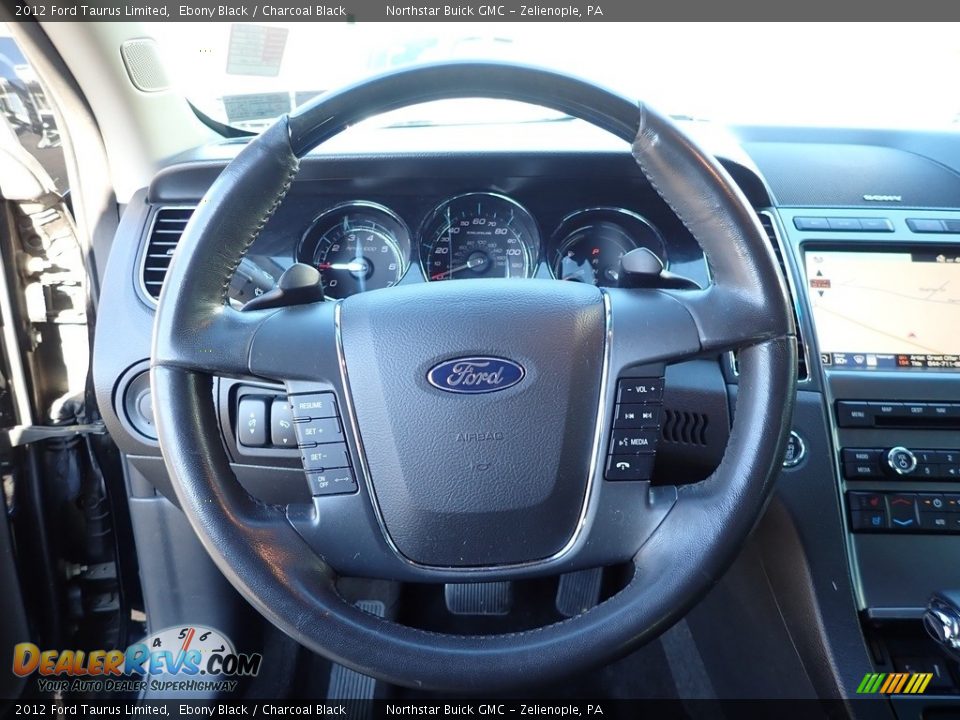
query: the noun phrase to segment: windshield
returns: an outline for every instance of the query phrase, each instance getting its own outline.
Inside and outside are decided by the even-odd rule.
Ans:
[[[672,115],[729,124],[958,129],[960,120],[960,34],[952,23],[911,26],[905,24],[627,23],[337,23],[166,23],[147,24],[164,49],[168,71],[190,101],[201,111],[218,122],[254,131],[319,93],[393,68],[447,59],[497,59],[545,66],[577,75],[651,104]],[[412,108],[379,120],[386,123],[518,122],[557,118],[546,111],[485,101],[472,103],[468,114],[460,106]]]

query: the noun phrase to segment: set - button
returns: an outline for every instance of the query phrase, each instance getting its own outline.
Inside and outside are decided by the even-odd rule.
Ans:
[[[664,385],[663,378],[657,377],[620,378],[617,389],[617,403],[615,407],[605,474],[606,480],[649,480],[652,474],[659,433]]]

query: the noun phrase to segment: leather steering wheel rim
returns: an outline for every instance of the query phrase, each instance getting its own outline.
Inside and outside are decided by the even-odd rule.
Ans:
[[[783,455],[797,381],[795,331],[785,286],[766,238],[749,203],[720,164],[663,115],[591,84],[542,69],[500,63],[444,63],[390,73],[323,96],[279,121],[245,147],[209,189],[182,236],[157,308],[151,364],[151,376],[159,442],[180,506],[209,554],[234,587],[272,623],[304,646],[354,670],[397,684],[442,691],[477,692],[531,685],[609,661],[658,636],[695,603],[728,567],[762,512]],[[256,376],[264,354],[256,337],[282,313],[272,311],[244,313],[231,309],[225,297],[234,269],[288,191],[302,157],[317,145],[365,117],[425,101],[464,97],[504,98],[544,106],[581,118],[626,140],[646,177],[702,246],[714,284],[706,291],[621,291],[616,300],[628,318],[630,303],[656,297],[660,308],[677,307],[697,341],[679,353],[681,330],[655,342],[677,343],[676,353],[662,348],[660,360],[739,348],[739,393],[730,440],[722,462],[710,479],[677,489],[674,501],[632,559],[633,574],[623,589],[593,609],[564,621],[522,632],[485,637],[439,634],[399,625],[364,612],[344,601],[335,589],[336,573],[287,521],[284,509],[266,505],[247,494],[233,476],[220,439],[211,394],[213,375]],[[623,334],[636,346],[644,332],[639,320]]]

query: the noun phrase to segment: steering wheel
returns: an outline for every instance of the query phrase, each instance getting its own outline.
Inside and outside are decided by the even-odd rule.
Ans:
[[[396,684],[443,691],[490,691],[534,684],[610,661],[660,634],[693,605],[730,565],[764,507],[783,455],[795,391],[796,335],[783,279],[755,213],[724,169],[665,116],[584,81],[523,65],[461,62],[438,64],[390,73],[323,96],[280,119],[243,149],[208,190],[184,232],[159,301],[154,328],[151,377],[160,445],[179,503],[206,550],[236,589],[273,624],[299,643],[339,664]],[[226,294],[235,268],[285,196],[306,152],[360,120],[419,102],[468,97],[510,99],[551,108],[589,122],[629,142],[642,172],[702,247],[712,282],[703,290],[602,289],[578,283],[531,279],[408,284],[328,302],[245,312],[230,307]],[[739,352],[739,388],[733,425],[722,463],[701,483],[676,487],[604,478],[620,378],[642,377],[655,389],[666,364],[735,349]],[[234,478],[218,432],[211,392],[213,375],[281,380],[292,399],[339,414],[354,491],[315,497],[311,505],[270,506],[250,496]],[[632,567],[630,578],[618,593],[576,617],[528,631],[482,636],[439,634],[397,624],[355,608],[336,592],[339,575],[437,583],[512,580],[616,564]],[[497,392],[450,392],[454,361],[491,364],[473,374],[471,389]],[[322,451],[305,460],[310,467],[324,467]]]

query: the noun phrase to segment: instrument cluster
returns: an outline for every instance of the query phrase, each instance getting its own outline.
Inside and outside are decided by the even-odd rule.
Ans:
[[[433,282],[470,279],[552,277],[562,281],[584,282],[602,286],[617,286],[621,256],[637,247],[649,248],[668,266],[667,248],[660,231],[649,220],[632,211],[614,207],[598,207],[579,210],[565,217],[556,227],[543,229],[528,210],[507,195],[488,192],[472,192],[449,197],[431,210],[413,232],[399,215],[382,204],[360,200],[341,203],[321,212],[308,227],[297,247],[295,260],[318,268],[327,298],[340,299],[369,290],[391,287],[404,280]],[[420,277],[407,277],[414,265]]]

